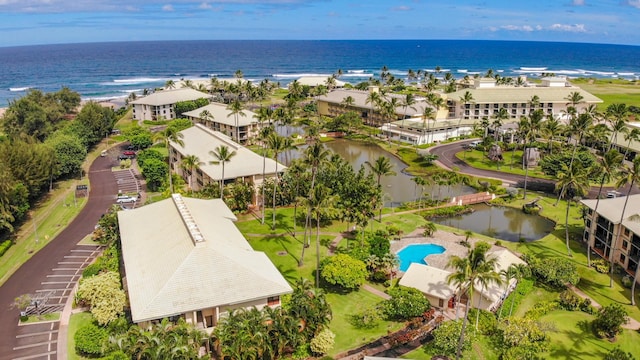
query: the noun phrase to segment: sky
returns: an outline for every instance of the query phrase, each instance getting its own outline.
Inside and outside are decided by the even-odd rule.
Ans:
[[[0,46],[116,41],[183,40],[250,40],[425,39],[512,40],[578,42],[640,45],[640,0],[539,0],[535,1],[513,0],[454,0],[444,1],[422,0],[134,0],[0,0]]]

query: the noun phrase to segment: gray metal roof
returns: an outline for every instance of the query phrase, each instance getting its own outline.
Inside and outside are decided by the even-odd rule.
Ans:
[[[473,103],[504,103],[508,104],[515,103],[528,103],[533,96],[538,96],[540,103],[560,103],[565,104],[569,101],[565,100],[571,93],[578,92],[584,97],[583,101],[587,104],[594,103],[602,103],[602,100],[584,90],[577,87],[543,87],[545,86],[533,87],[495,86],[496,87],[478,88],[469,88],[446,94],[447,98],[459,102],[461,97],[467,92],[471,93],[473,97]]]
[[[621,224],[636,234],[640,235],[640,221],[635,219],[636,216],[640,215],[640,194],[629,195],[629,197],[626,208],[624,208],[626,196],[608,199],[600,199],[597,210],[598,214],[614,224],[619,224],[623,208],[625,209],[623,222]],[[597,199],[586,199],[580,202],[594,211]]]
[[[130,104],[136,104],[157,106],[174,104],[183,101],[191,101],[203,98],[211,98],[211,95],[189,88],[180,88],[178,89],[174,89],[157,91],[149,95],[130,102]]]
[[[196,155],[204,164],[199,167],[205,174],[215,181],[219,181],[222,177],[222,164],[211,164],[210,161],[216,160],[208,153],[220,146],[227,146],[232,151],[236,151],[236,155],[229,161],[225,163],[225,179],[234,179],[247,176],[262,175],[263,171],[263,157],[243,146],[238,144],[222,133],[209,129],[200,123],[193,126],[180,132],[183,136],[184,147],[172,142],[171,146],[178,152],[184,156],[191,155]],[[276,163],[273,159],[265,158],[265,174],[270,175],[276,173]],[[277,172],[283,172],[287,167],[278,162],[277,167]]]
[[[196,243],[192,239],[184,218],[180,214],[175,200],[171,198],[133,210],[117,212],[122,243],[122,250],[133,322],[151,320],[217,306],[225,306],[279,295],[291,292],[291,287],[263,252],[254,251],[234,224],[236,217],[221,199],[207,200],[187,198],[182,199],[204,240]]]
[[[206,109],[213,117],[212,121],[230,126],[236,126],[235,122],[236,118],[227,107],[225,104],[214,102],[202,107],[182,114],[186,116],[201,119],[202,119],[200,115]],[[242,110],[245,116],[237,115],[238,122],[238,126],[247,126],[258,122],[255,113],[249,110]]]
[[[355,107],[377,111],[375,104],[367,103],[367,98],[369,97],[370,91],[343,89],[336,89],[324,95],[316,97],[320,101],[324,101],[329,103],[340,104],[349,96],[353,97]],[[414,110],[407,106],[406,113],[407,116],[411,116],[423,114],[425,107],[430,107],[423,98],[416,98],[416,104],[412,106],[416,109]],[[401,102],[406,96],[399,94],[387,93],[383,96],[387,99],[396,98]],[[396,114],[400,115],[405,114],[405,108],[399,105],[396,109]]]

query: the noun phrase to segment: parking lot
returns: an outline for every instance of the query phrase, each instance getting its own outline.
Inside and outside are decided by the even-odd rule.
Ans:
[[[140,182],[135,173],[133,169],[129,168],[130,169],[125,169],[113,171],[114,176],[115,176],[118,188],[118,194],[129,194],[136,198],[141,191],[140,186]],[[126,203],[120,204],[125,208],[132,208],[136,207],[139,203],[141,199],[137,199],[134,203]],[[114,194],[114,204],[117,199],[117,194]]]
[[[40,288],[31,294],[32,304],[25,312],[29,315],[41,315],[61,312],[70,296],[75,285],[80,278],[85,267],[95,260],[102,250],[96,245],[76,245],[55,267],[51,269],[46,277],[40,284]],[[59,320],[54,321],[20,325],[15,340],[11,359],[16,360],[39,359],[56,359],[58,338]]]

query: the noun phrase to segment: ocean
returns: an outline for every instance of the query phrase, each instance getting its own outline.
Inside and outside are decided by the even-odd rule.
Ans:
[[[232,78],[237,70],[241,70],[246,79],[258,82],[266,78],[283,86],[302,76],[314,75],[329,76],[339,69],[345,74],[339,79],[354,84],[379,75],[385,65],[394,76],[406,79],[408,69],[432,71],[439,67],[443,73],[450,72],[458,78],[468,75],[483,74],[490,68],[503,76],[525,75],[538,77],[541,72],[551,72],[559,76],[638,79],[640,75],[640,47],[634,46],[576,43],[454,40],[390,40],[345,41],[173,41],[94,43],[9,47],[0,48],[0,107],[25,94],[28,89],[39,89],[46,92],[55,91],[65,86],[80,93],[83,99],[108,100],[122,100],[132,92],[141,93],[143,89],[160,87],[169,79],[205,80],[215,76],[221,79]]]

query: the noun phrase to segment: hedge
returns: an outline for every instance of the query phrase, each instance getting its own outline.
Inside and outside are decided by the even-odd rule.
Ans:
[[[4,255],[4,254],[13,244],[14,243],[10,240],[7,240],[3,242],[0,245],[0,256]]]

